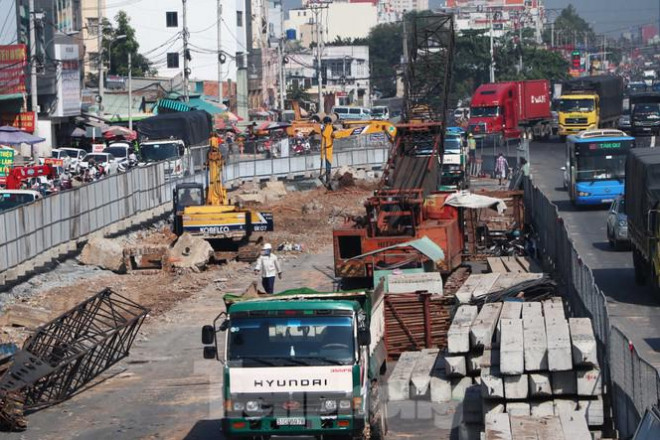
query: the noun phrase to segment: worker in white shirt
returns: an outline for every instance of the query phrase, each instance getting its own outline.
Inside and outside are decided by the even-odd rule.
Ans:
[[[281,280],[282,272],[281,267],[278,259],[276,255],[272,253],[272,247],[270,243],[267,243],[263,246],[261,255],[258,259],[254,267],[255,274],[261,274],[263,287],[267,294],[273,294],[274,292],[275,276],[277,275]]]

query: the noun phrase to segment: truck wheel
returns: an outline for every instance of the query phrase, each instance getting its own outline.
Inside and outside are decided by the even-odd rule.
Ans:
[[[380,391],[380,385],[378,382],[374,381],[371,392],[369,427],[369,435],[368,440],[384,440],[388,430],[387,421],[387,404],[384,400],[381,392]]]
[[[635,283],[638,285],[644,285],[646,281],[646,274],[644,268],[645,265],[639,251],[633,248],[633,260],[635,276]]]

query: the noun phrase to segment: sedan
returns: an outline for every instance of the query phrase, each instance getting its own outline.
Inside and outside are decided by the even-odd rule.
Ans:
[[[625,212],[624,198],[620,195],[613,202],[609,210],[607,218],[607,238],[610,246],[617,250],[621,250],[629,246],[629,241],[627,220],[627,216]]]
[[[115,157],[111,154],[107,153],[88,153],[84,158],[79,164],[82,169],[88,168],[90,160],[92,160],[97,164],[103,167],[107,174],[113,174],[117,172],[118,164]]]

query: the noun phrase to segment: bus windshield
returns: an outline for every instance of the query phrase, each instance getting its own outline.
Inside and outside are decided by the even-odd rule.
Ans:
[[[575,144],[575,156],[577,160],[576,181],[620,180],[625,179],[625,166],[627,154],[632,145],[632,140],[601,140],[597,141],[579,143]]]
[[[230,366],[253,367],[276,366],[304,366],[349,365],[354,364],[355,354],[353,320],[352,316],[302,316],[288,317],[275,316],[267,317],[232,318],[228,331],[228,353],[227,358]]]
[[[559,107],[559,112],[590,112],[594,110],[594,99],[569,99],[565,98],[560,100]]]

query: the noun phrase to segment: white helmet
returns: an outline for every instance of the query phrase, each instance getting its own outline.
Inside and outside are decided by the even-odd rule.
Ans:
[[[272,249],[272,245],[269,243],[265,243],[262,248],[262,250],[270,250]]]

